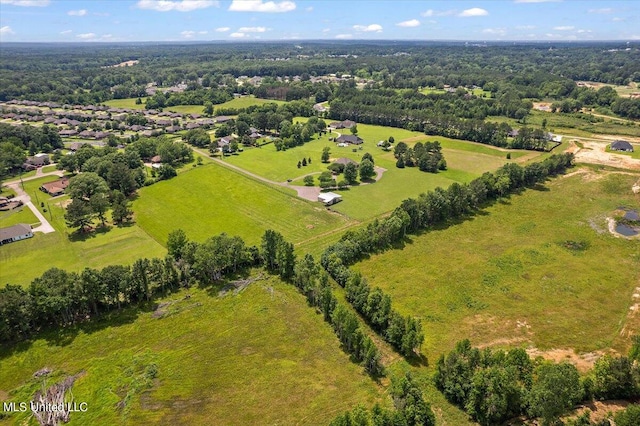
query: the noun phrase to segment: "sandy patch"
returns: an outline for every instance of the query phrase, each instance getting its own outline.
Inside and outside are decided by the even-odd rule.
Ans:
[[[557,363],[565,361],[575,365],[578,370],[583,373],[587,372],[592,369],[596,361],[606,353],[603,351],[597,351],[578,354],[573,349],[552,349],[544,351],[536,348],[529,348],[525,350],[531,358],[541,357],[545,359]]]

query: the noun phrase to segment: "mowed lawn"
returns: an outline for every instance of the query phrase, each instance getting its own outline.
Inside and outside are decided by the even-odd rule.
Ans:
[[[338,414],[359,404],[370,407],[377,402],[387,406],[392,403],[380,387],[341,350],[339,341],[330,327],[292,286],[266,276],[240,293],[218,297],[218,288],[184,290],[159,301],[167,304],[162,309],[165,316],[154,314],[153,310],[127,310],[109,320],[42,336],[31,342],[20,344],[14,349],[0,348],[0,395],[11,395],[11,400],[27,401],[38,386],[32,374],[44,367],[68,375],[81,374],[72,388],[74,400],[88,403],[87,413],[72,413],[69,425],[110,424],[185,424],[256,425],[326,424]],[[157,376],[150,389],[143,387],[139,393],[131,392],[139,373],[151,364],[157,365]],[[130,391],[129,411],[116,408]],[[4,423],[24,421],[30,412],[7,419]]]
[[[57,231],[49,234],[35,233],[33,238],[5,245],[0,248],[0,285],[11,284],[27,285],[35,278],[51,267],[56,267],[67,270],[80,272],[85,267],[99,268],[113,264],[130,264],[140,257],[164,257],[166,250],[135,224],[123,227],[112,227],[106,232],[94,232],[79,236],[72,235],[73,231],[65,226],[63,204],[68,200],[67,196],[52,198],[38,190],[39,185],[59,179],[55,175],[24,182],[25,191],[30,194],[33,203]],[[35,216],[25,207],[23,212],[19,213],[29,223],[36,221]],[[13,215],[0,221],[1,226],[7,226],[15,219]],[[45,208],[41,207],[41,202],[45,202]]]
[[[225,109],[230,108],[237,109],[241,109],[256,105],[261,105],[270,103],[274,103],[279,105],[288,103],[284,101],[264,99],[255,97],[251,95],[252,96],[245,96],[239,97],[223,103],[214,105],[214,111],[217,111],[217,109]]]
[[[258,244],[265,230],[272,229],[281,233],[291,242],[298,243],[316,235],[336,229],[349,223],[346,219],[328,212],[320,205],[297,198],[293,191],[263,183],[217,164],[210,164],[193,169],[174,178],[139,190],[139,198],[134,202],[133,207],[139,225],[163,245],[170,232],[179,228],[183,229],[191,239],[202,242],[207,238],[222,232],[240,236],[249,244]]]
[[[302,177],[309,174],[313,175],[318,186],[317,175],[326,170],[328,165],[320,161],[323,148],[330,147],[331,161],[344,157],[360,162],[365,153],[372,153],[376,165],[386,170],[380,180],[372,185],[360,185],[340,192],[344,200],[331,208],[356,220],[366,220],[386,213],[394,209],[404,199],[417,196],[423,192],[434,189],[439,186],[445,188],[454,182],[468,182],[487,171],[493,171],[509,161],[521,162],[538,156],[541,154],[518,150],[501,150],[490,146],[439,137],[427,136],[419,132],[414,132],[403,129],[372,125],[358,124],[358,134],[365,142],[359,146],[338,147],[330,138],[336,137],[338,133],[350,134],[349,130],[341,130],[320,136],[316,135],[313,140],[301,146],[283,151],[277,151],[274,145],[270,144],[257,148],[246,148],[242,153],[224,158],[230,163],[274,181],[281,182],[291,179],[294,185],[303,185]],[[421,172],[416,168],[397,169],[396,160],[392,151],[385,151],[377,146],[378,141],[387,139],[392,135],[396,142],[404,141],[410,146],[414,146],[416,142],[439,141],[448,164],[448,170],[434,174]],[[311,159],[311,164],[298,168],[297,163],[303,159]],[[307,118],[297,117],[293,121],[306,122]],[[511,160],[506,159],[507,153],[511,153]]]
[[[17,208],[9,211],[0,211],[0,228],[8,227],[20,223],[36,226],[40,223],[36,216],[33,213],[27,206],[23,205],[23,206]]]
[[[136,104],[136,100],[139,98],[112,99],[114,100],[105,101],[104,104],[110,107],[116,108],[120,108],[137,109],[141,110],[145,109],[145,105],[146,97],[142,98],[142,104]]]
[[[616,341],[632,303],[632,294],[640,281],[640,240],[632,241],[613,237],[607,232],[605,219],[619,206],[639,206],[640,198],[629,191],[638,176],[589,172],[551,180],[544,190],[529,190],[489,207],[473,218],[444,229],[433,230],[420,236],[413,236],[403,249],[372,256],[354,266],[368,278],[371,285],[380,287],[392,296],[395,305],[401,312],[421,317],[426,337],[423,349],[430,359],[450,350],[459,339],[469,338],[476,345],[534,346],[545,349],[560,348],[588,351],[612,347],[626,354],[629,342],[623,339]]]

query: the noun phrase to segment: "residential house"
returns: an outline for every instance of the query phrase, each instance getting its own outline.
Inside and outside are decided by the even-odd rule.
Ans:
[[[33,233],[31,229],[30,225],[22,223],[8,227],[4,228],[0,228],[0,245],[2,245],[21,240],[33,237]]]
[[[69,184],[69,177],[64,177],[52,182],[46,183],[40,186],[40,190],[52,196],[53,197],[57,196],[62,195]]]
[[[616,140],[610,144],[610,150],[615,151],[629,152],[633,152],[634,150],[633,146],[627,141],[623,140]]]
[[[340,143],[344,143],[348,144],[357,145],[363,144],[364,140],[359,137],[355,135],[342,135],[337,138],[336,137],[336,142]]]

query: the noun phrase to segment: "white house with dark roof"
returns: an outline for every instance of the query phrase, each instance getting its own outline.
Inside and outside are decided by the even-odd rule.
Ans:
[[[22,223],[8,227],[4,228],[0,228],[0,245],[2,245],[21,240],[33,237],[33,233],[31,229],[30,225]]]

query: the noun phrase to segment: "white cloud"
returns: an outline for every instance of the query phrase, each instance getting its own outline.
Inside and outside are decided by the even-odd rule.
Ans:
[[[613,9],[611,8],[600,8],[598,9],[590,9],[589,8],[588,13],[595,14],[608,14],[613,13]]]
[[[220,27],[215,29],[216,32],[226,32],[230,31],[230,28],[228,27]]]
[[[327,33],[331,31],[331,30],[330,28],[326,28],[322,30],[323,33]]]
[[[513,2],[518,3],[537,3],[556,2],[560,2],[563,0],[516,0]]]
[[[79,34],[75,37],[86,40],[93,39],[97,36],[96,35],[95,33],[82,33],[84,34]]]
[[[502,36],[506,35],[506,29],[504,28],[489,28],[482,30],[482,33],[487,34]]]
[[[382,32],[383,29],[381,25],[377,24],[371,24],[369,25],[354,25],[353,27],[356,31],[361,32]]]
[[[185,38],[191,38],[195,35],[195,31],[187,30],[180,32],[180,34]]]
[[[237,30],[237,32],[242,33],[262,33],[267,31],[268,29],[265,27],[242,27]]]
[[[0,28],[0,35],[6,35],[15,34],[15,32],[8,26],[4,26]]]
[[[625,18],[615,17],[611,20],[614,22],[621,22],[625,21]]]
[[[114,37],[113,36],[112,34],[106,34],[100,37],[103,39],[104,39],[108,40]]]
[[[296,4],[292,1],[282,1],[277,3],[273,1],[264,2],[263,0],[233,0],[228,10],[238,12],[252,12],[275,13],[289,12],[296,9]]]
[[[576,33],[581,34],[585,34],[592,33],[592,30],[580,29],[576,31],[578,32]]]
[[[420,14],[424,17],[444,16],[448,16],[455,15],[458,11],[454,9],[441,11],[435,11],[431,9],[428,10]]]
[[[235,32],[228,35],[232,38],[243,38],[247,36],[245,33],[237,32]]]
[[[44,7],[50,5],[50,0],[0,0],[0,4],[10,4],[15,6],[32,7]]]
[[[411,19],[413,20],[409,20],[397,23],[396,25],[402,27],[416,27],[420,25],[420,21],[416,19]]]
[[[166,0],[139,0],[136,5],[139,9],[152,10],[163,12],[174,11],[185,12],[189,12],[194,10],[208,8],[213,6],[218,7],[220,3],[216,0],[182,0],[178,1]]]
[[[315,9],[311,6],[307,7],[306,10],[305,8],[306,12],[311,12]]]
[[[519,30],[531,30],[536,28],[536,26],[532,25],[524,25],[520,26],[516,26],[515,28]]]
[[[575,27],[573,26],[557,26],[553,28],[553,29],[557,31],[570,31],[575,29]]]
[[[208,31],[198,31],[198,34],[203,35],[209,34],[208,33]]]
[[[334,37],[337,39],[351,39],[353,37],[352,34],[339,34]]]
[[[69,34],[73,32],[72,30],[63,30],[65,31],[61,31],[60,34],[67,35],[65,34]]]
[[[485,9],[479,8],[470,8],[472,9],[467,9],[461,12],[458,16],[463,17],[471,17],[486,16],[490,14]]]
[[[84,16],[87,14],[87,10],[85,9],[81,9],[79,10],[71,10],[66,13],[70,16]]]

